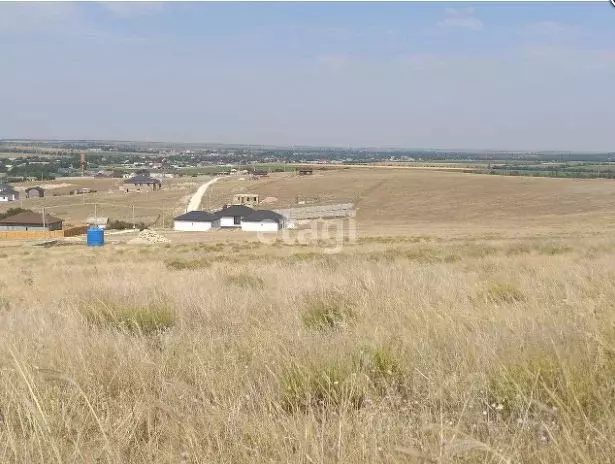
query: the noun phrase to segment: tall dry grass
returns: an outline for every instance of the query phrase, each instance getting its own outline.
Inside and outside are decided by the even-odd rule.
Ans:
[[[423,240],[396,242],[374,240],[345,248],[341,254],[323,256],[305,247],[245,245],[111,246],[96,251],[77,246],[43,249],[5,248],[0,263],[0,462],[32,463],[69,462],[100,463],[321,462],[483,462],[592,463],[614,461],[615,335],[615,242],[609,240],[567,241],[491,241],[431,243]]]

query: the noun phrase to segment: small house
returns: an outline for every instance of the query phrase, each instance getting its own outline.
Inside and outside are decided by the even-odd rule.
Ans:
[[[162,184],[159,179],[155,179],[149,176],[141,175],[137,175],[133,177],[125,180],[121,186],[120,184],[120,190],[123,190],[128,193],[128,192],[153,191],[160,190]]]
[[[256,210],[241,219],[241,227],[242,231],[257,232],[276,232],[285,227],[285,217],[273,211],[265,210]]]
[[[58,230],[62,230],[63,220],[47,214],[44,214],[32,212],[22,212],[17,214],[0,220],[0,231],[29,231],[46,230],[51,231]]]
[[[0,202],[8,202],[15,201],[19,199],[19,194],[14,188],[7,184],[2,184],[0,187]]]
[[[25,192],[26,198],[40,198],[44,197],[45,193],[44,189],[42,187],[36,186],[25,189]]]
[[[259,205],[259,194],[243,193],[241,194],[235,194],[233,198],[233,204],[238,205]]]
[[[299,167],[298,172],[300,176],[311,175],[313,174],[313,169],[311,168],[300,168]]]
[[[219,227],[225,228],[226,227],[231,227],[240,228],[242,218],[246,216],[255,211],[255,210],[247,206],[243,205],[230,205],[217,212],[216,215],[219,219]]]
[[[191,211],[174,218],[174,230],[179,231],[207,231],[214,227],[219,227],[219,219],[217,215],[204,211]]]

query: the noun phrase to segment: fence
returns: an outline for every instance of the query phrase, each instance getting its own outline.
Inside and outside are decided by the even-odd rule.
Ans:
[[[0,231],[0,240],[17,240],[48,239],[69,237],[86,234],[88,227],[86,226],[79,226],[61,230],[49,231],[45,230],[29,231]]]
[[[356,216],[356,210],[353,203],[347,203],[343,204],[333,204],[329,205],[282,209],[276,210],[276,212],[290,219],[312,219],[325,218],[348,217],[352,217]]]

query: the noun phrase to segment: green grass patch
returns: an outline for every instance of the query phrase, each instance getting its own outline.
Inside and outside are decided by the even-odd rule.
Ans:
[[[360,409],[364,404],[368,388],[368,379],[360,372],[355,371],[355,365],[351,359],[346,360],[328,361],[313,364],[306,366],[294,365],[282,376],[282,408],[289,413],[305,412],[311,409],[322,410],[343,410]]]
[[[327,290],[323,292],[313,293],[304,296],[304,309],[302,315],[302,319],[305,327],[311,330],[317,330],[322,331],[345,327],[356,320],[357,314],[354,308],[355,304],[347,295],[335,290]]]
[[[148,335],[164,331],[172,327],[176,322],[177,318],[176,314],[166,302],[157,302],[141,306],[137,305],[132,305],[105,300],[94,300],[83,305],[81,311],[88,323],[96,327],[108,327],[141,334]]]
[[[494,303],[512,303],[525,301],[526,298],[524,294],[518,287],[513,284],[504,282],[494,282],[489,284],[484,293],[485,300]]]
[[[262,290],[264,287],[264,281],[261,277],[246,273],[241,273],[234,275],[230,275],[225,278],[225,282],[227,285],[231,285],[240,287],[244,288]]]
[[[595,420],[604,414],[609,414],[615,404],[615,391],[612,380],[615,373],[615,355],[587,342],[571,341],[565,345],[559,346],[557,350],[553,347],[538,347],[503,361],[499,367],[491,376],[489,382],[490,404],[499,404],[505,414],[521,415],[527,412],[538,415],[548,412],[558,411],[568,416],[568,420],[576,420],[586,417]]]
[[[207,268],[211,267],[212,263],[210,259],[206,258],[199,258],[197,259],[179,259],[169,260],[165,262],[166,267],[171,270],[195,270],[200,269]]]
[[[362,408],[368,398],[372,400],[380,400],[392,394],[404,394],[407,380],[407,367],[399,350],[390,345],[372,347],[357,353],[347,354],[330,359],[320,359],[300,365],[294,362],[284,373],[281,380],[282,390],[282,406],[288,413],[305,412],[311,410],[349,410]]]

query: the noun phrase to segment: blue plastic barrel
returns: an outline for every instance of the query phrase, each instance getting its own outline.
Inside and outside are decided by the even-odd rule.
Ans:
[[[104,246],[104,230],[98,227],[90,227],[87,232],[87,245],[93,247],[100,246]]]

